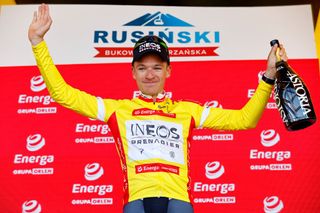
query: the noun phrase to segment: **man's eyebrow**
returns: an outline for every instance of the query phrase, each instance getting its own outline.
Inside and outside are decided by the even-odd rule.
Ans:
[[[138,64],[137,67],[145,67],[145,65],[143,64]]]

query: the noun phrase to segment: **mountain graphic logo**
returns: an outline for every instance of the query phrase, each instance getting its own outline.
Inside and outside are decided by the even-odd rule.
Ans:
[[[126,24],[123,25],[126,26],[161,26],[170,27],[168,26],[175,27],[192,27],[194,26],[186,22],[167,13],[155,12],[157,13],[152,14],[148,13]]]

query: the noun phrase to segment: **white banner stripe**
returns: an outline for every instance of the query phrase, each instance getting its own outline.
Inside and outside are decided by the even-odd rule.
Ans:
[[[98,53],[97,48],[132,48],[137,35],[152,33],[168,38],[168,48],[183,48],[191,53],[179,55],[179,51],[172,53],[171,61],[255,60],[260,59],[265,60],[266,56],[270,49],[269,41],[276,38],[284,44],[290,59],[316,59],[316,52],[314,39],[314,28],[312,20],[312,11],[309,5],[262,7],[225,8],[217,7],[188,7],[148,6],[92,5],[50,5],[50,11],[54,24],[45,37],[55,64],[88,64],[111,63],[131,63],[132,59],[126,50],[110,50],[102,51],[105,57],[95,57]],[[0,66],[16,66],[35,65],[30,43],[26,36],[33,14],[38,5],[20,5],[18,6],[5,6],[1,7],[0,29],[7,29],[0,32]],[[204,54],[200,47],[214,47],[217,56],[208,56],[211,54]],[[141,19],[148,14],[155,15],[159,13],[158,19]],[[70,39],[60,39],[62,31],[65,35],[70,35]],[[172,23],[179,23],[182,21],[188,25],[172,26]],[[170,17],[170,21],[166,22],[164,18]],[[261,16],[261,14],[273,14],[266,16]],[[125,25],[131,22],[136,22],[131,25]],[[191,52],[190,47],[197,49]],[[118,57],[113,57],[114,53]],[[15,18],[19,15],[19,19]]]

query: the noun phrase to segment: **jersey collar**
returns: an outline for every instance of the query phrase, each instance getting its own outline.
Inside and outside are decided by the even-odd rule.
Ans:
[[[154,100],[152,96],[141,93],[138,98],[146,102],[160,102],[164,101],[164,100],[166,96],[166,94],[164,90],[163,92],[158,94],[157,98]]]

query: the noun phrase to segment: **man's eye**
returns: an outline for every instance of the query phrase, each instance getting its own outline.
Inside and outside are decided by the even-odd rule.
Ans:
[[[144,71],[146,69],[144,67],[140,67],[139,66],[138,71]]]

